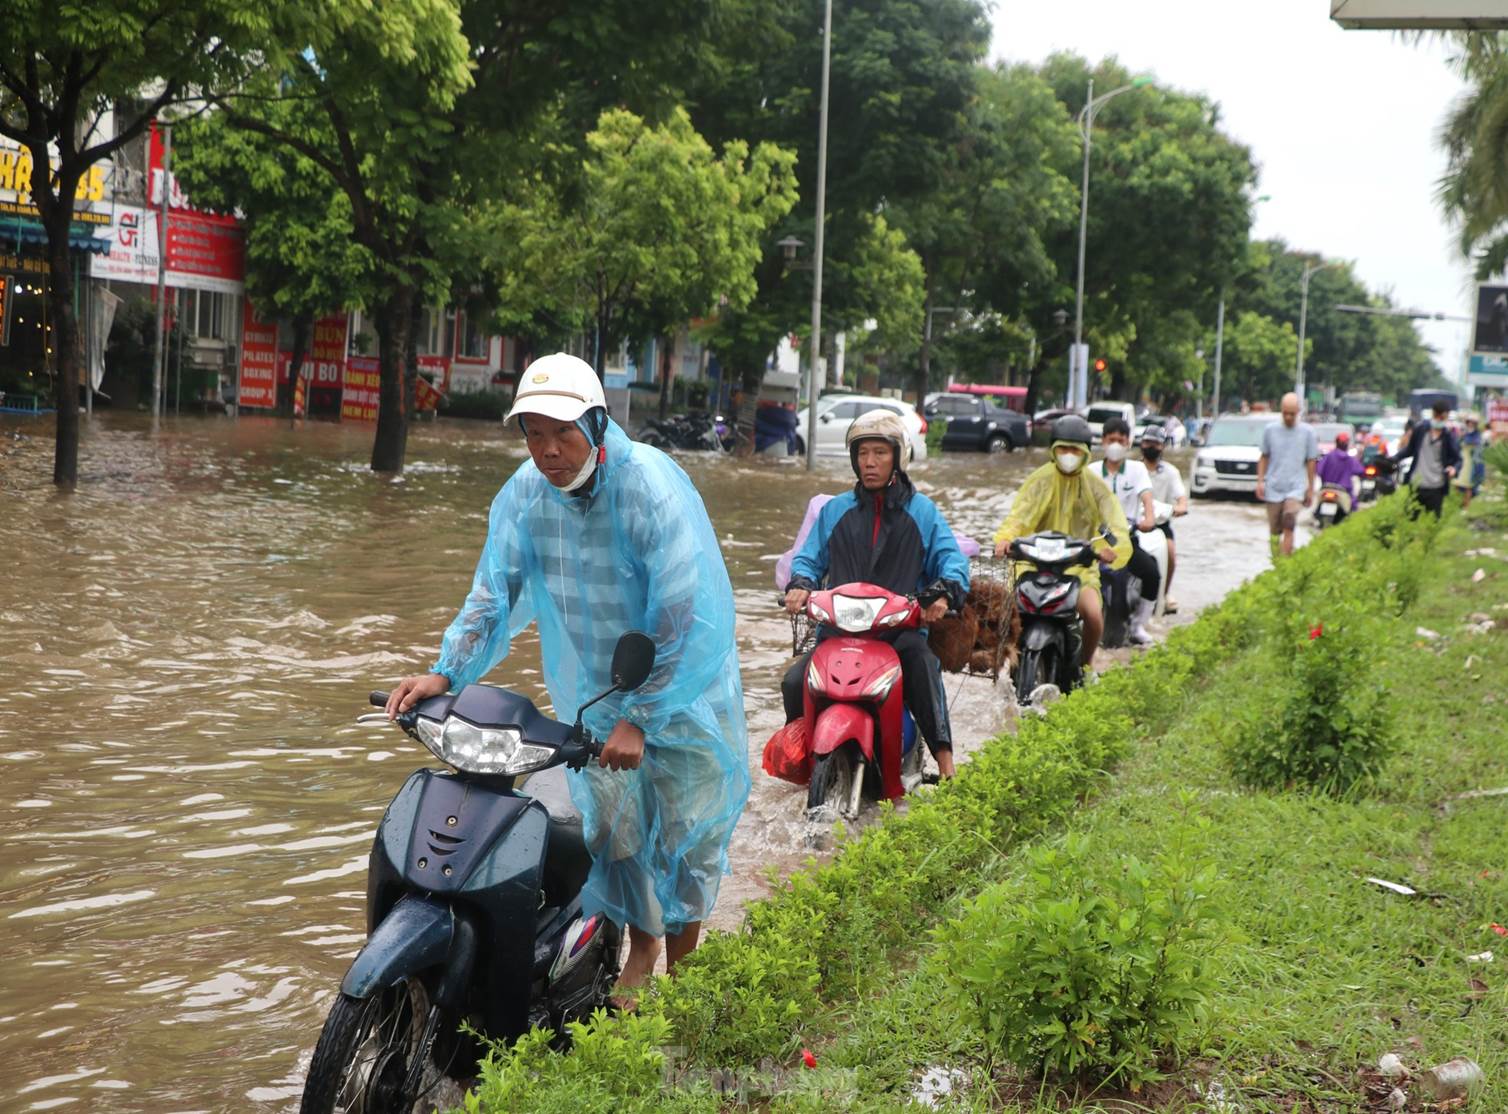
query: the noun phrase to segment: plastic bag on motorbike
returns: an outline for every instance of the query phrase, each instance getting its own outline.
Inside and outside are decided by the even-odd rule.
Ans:
[[[798,719],[775,732],[766,745],[763,756],[763,769],[771,776],[803,786],[809,784],[812,768],[812,759],[809,739],[804,719]]]

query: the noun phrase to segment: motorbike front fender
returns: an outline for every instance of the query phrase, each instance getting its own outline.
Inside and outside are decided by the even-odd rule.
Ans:
[[[867,709],[851,703],[834,703],[823,709],[817,717],[811,740],[812,753],[816,756],[830,754],[851,739],[856,741],[865,759],[872,762],[874,755],[874,725],[873,718]]]
[[[392,985],[400,979],[446,963],[450,955],[456,929],[454,912],[448,905],[410,894],[400,899],[372,932],[342,980],[341,991],[354,998],[363,999]]]
[[[1035,622],[1028,625],[1022,635],[1023,647],[1026,651],[1039,651],[1050,645],[1062,646],[1065,641],[1062,623]]]

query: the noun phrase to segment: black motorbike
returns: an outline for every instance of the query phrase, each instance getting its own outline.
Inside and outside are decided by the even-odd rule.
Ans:
[[[475,1074],[481,1047],[460,1029],[463,1022],[495,1039],[512,1040],[536,1026],[557,1030],[605,1005],[617,978],[621,927],[600,914],[583,916],[579,894],[592,865],[579,812],[572,806],[562,767],[579,769],[602,750],[578,716],[573,726],[547,718],[525,697],[504,689],[474,683],[453,694],[430,698],[397,717],[396,724],[450,767],[413,772],[382,816],[371,854],[367,890],[367,941],[348,969],[315,1048],[300,1108],[302,1114],[406,1114],[444,1075],[464,1081]],[[645,634],[629,631],[618,642],[612,664],[612,688],[583,706],[642,685],[654,665],[655,646]],[[385,706],[387,693],[372,692],[371,703]],[[521,792],[515,780],[528,774]]]
[[[1014,540],[1007,551],[1013,560],[1030,562],[1035,568],[1022,574],[1017,583],[1017,606],[1021,621],[1019,655],[1016,667],[1016,690],[1019,703],[1027,704],[1038,685],[1052,684],[1065,694],[1082,683],[1082,629],[1077,607],[1081,582],[1070,570],[1093,565],[1097,559],[1092,542],[1056,532],[1043,532]]]
[[[699,412],[673,415],[665,419],[649,418],[639,436],[641,442],[663,450],[676,449],[698,451],[726,451],[725,439],[718,429],[719,423],[717,416]]]
[[[1398,465],[1388,456],[1379,454],[1364,459],[1364,466],[1360,484],[1359,503],[1369,502],[1381,497],[1392,494],[1396,491],[1398,482]]]

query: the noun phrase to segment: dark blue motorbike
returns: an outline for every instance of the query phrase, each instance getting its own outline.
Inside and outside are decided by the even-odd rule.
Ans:
[[[300,1110],[304,1114],[407,1114],[442,1077],[474,1077],[481,1047],[461,1030],[462,1022],[494,1039],[513,1040],[535,1026],[557,1030],[604,1005],[617,978],[621,927],[599,914],[583,916],[579,894],[592,864],[579,814],[570,801],[563,768],[580,768],[602,750],[580,719],[570,726],[543,716],[527,698],[505,689],[479,684],[421,702],[395,722],[450,768],[413,772],[383,815],[371,853],[367,891],[367,942],[348,969],[313,1054]],[[613,687],[585,705],[641,686],[654,666],[655,646],[645,634],[630,631],[619,640],[612,664]],[[373,692],[371,703],[384,706],[388,694]],[[514,784],[529,774],[522,792]]]

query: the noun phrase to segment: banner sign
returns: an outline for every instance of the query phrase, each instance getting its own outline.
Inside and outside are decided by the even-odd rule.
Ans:
[[[0,214],[40,218],[32,193],[35,170],[30,150],[7,138],[0,138]],[[108,222],[108,183],[109,161],[92,164],[80,177],[75,194],[74,224],[92,225]]]
[[[417,364],[421,377],[427,375],[431,377],[432,385],[442,393],[449,393],[449,388],[451,369],[451,358],[439,355],[418,355]]]
[[[437,388],[421,375],[417,378],[415,386],[415,412],[423,412],[433,410],[437,410],[440,402],[444,396]]]
[[[180,289],[197,289],[239,295],[243,289],[245,263],[244,238],[234,223],[202,221],[191,214],[169,214],[166,285]],[[93,254],[90,264],[92,277],[153,285],[157,280],[160,235],[158,210],[126,205],[117,206],[108,223],[95,234],[109,239],[108,254]]]
[[[375,357],[353,356],[346,361],[340,414],[341,418],[362,421],[377,421],[381,377],[379,360]]]
[[[1508,354],[1508,285],[1478,284],[1471,352],[1485,354]]]
[[[278,332],[275,323],[263,321],[255,312],[250,299],[245,299],[243,309],[243,326],[237,402],[240,407],[275,409],[277,404],[278,354],[277,348]]]

